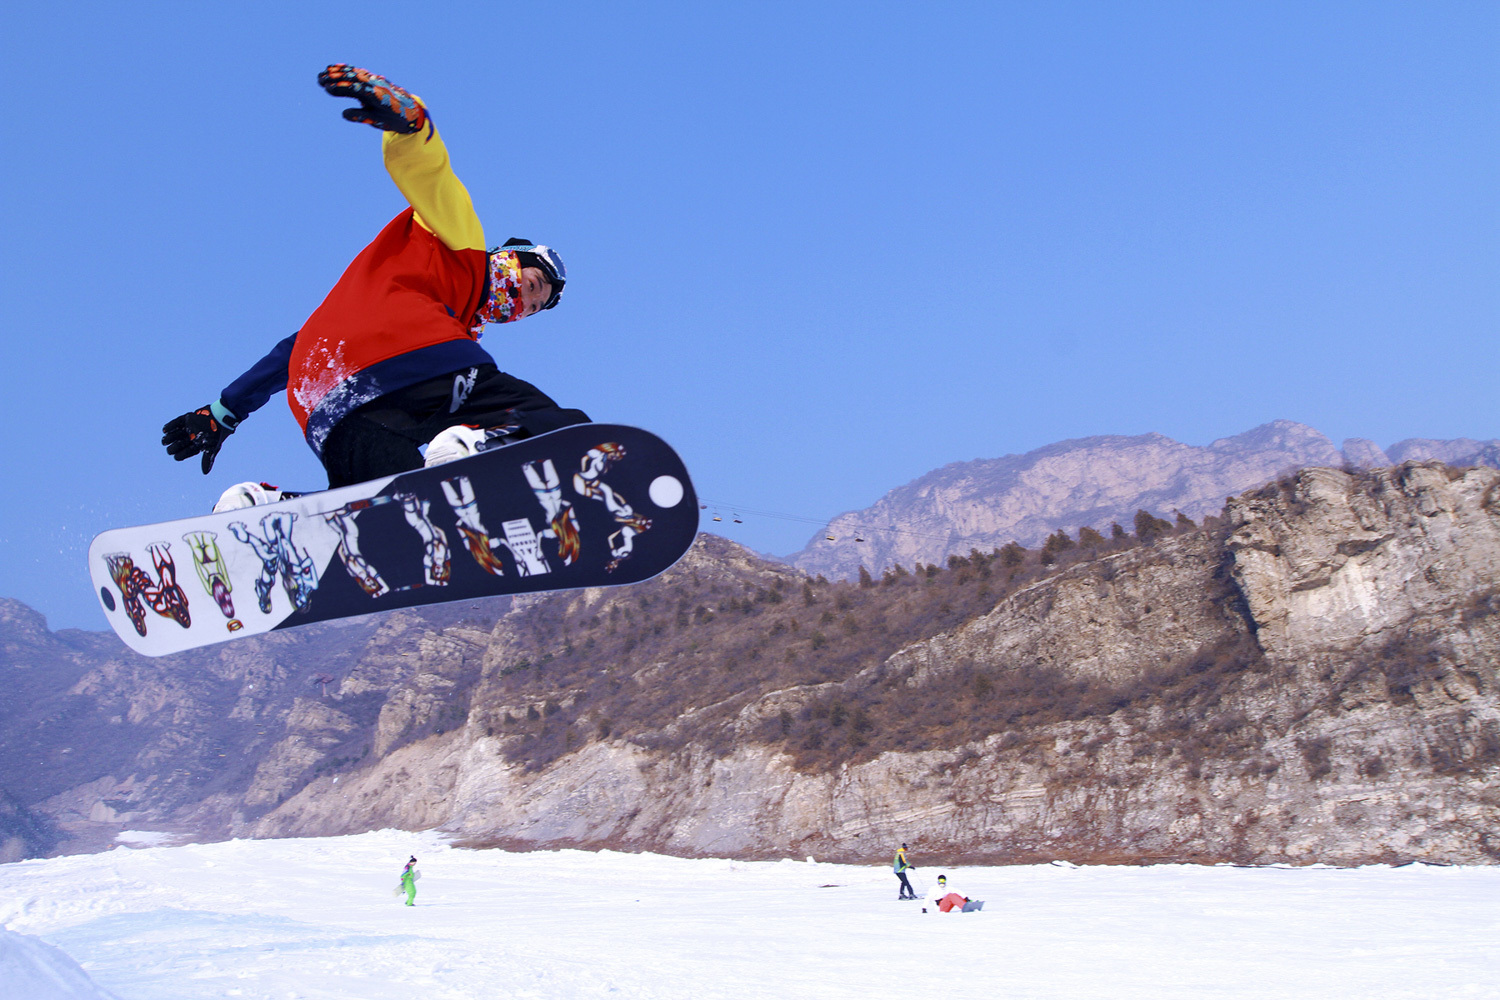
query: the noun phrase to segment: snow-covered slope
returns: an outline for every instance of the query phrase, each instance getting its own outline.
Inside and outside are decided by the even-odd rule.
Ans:
[[[1108,868],[1046,866],[953,869],[952,882],[988,904],[981,914],[922,913],[921,903],[899,902],[889,869],[787,861],[754,863],[570,851],[519,854],[451,849],[434,836],[386,831],[345,838],[234,842],[105,852],[0,866],[0,923],[62,948],[120,1000],[199,1000],[209,997],[345,1000],[509,998],[886,998],[890,997],[1079,998],[1433,998],[1493,996],[1500,960],[1495,947],[1498,868],[1247,869],[1181,866]],[[413,909],[392,895],[402,863],[414,852],[424,873]],[[925,865],[914,873],[920,891],[939,873]],[[9,992],[10,979],[0,977],[0,997],[47,996]]]

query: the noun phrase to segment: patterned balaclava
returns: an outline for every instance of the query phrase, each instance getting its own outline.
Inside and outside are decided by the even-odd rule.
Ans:
[[[472,329],[477,336],[486,323],[506,323],[522,318],[523,309],[521,297],[521,264],[516,251],[501,249],[489,252],[489,297],[477,312]]]

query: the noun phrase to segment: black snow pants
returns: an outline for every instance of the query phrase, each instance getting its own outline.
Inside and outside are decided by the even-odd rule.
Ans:
[[[423,467],[424,458],[419,448],[449,426],[464,424],[480,427],[516,425],[515,438],[524,438],[591,420],[582,410],[563,408],[533,385],[498,370],[494,365],[481,365],[440,376],[382,396],[349,413],[333,427],[324,443],[322,458],[331,489]]]
[[[915,898],[916,895],[908,879],[905,871],[899,871],[895,873],[902,884],[898,892],[898,899]]]

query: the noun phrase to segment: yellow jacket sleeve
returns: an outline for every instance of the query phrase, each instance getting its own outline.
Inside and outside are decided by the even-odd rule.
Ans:
[[[429,119],[428,126],[413,134],[383,133],[382,150],[386,168],[399,189],[415,211],[417,221],[452,250],[487,249],[481,223],[476,214],[467,190],[452,170],[445,144]]]

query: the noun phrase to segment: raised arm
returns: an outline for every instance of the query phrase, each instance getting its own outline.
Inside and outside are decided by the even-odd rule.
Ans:
[[[451,168],[448,153],[440,135],[432,128],[428,133],[408,135],[385,133],[382,146],[385,164],[393,180],[415,210],[418,221],[452,250],[486,249],[484,233],[468,192]]]
[[[452,250],[486,249],[483,231],[467,190],[452,170],[447,149],[420,99],[375,73],[338,63],[319,73],[319,82],[331,95],[356,98],[361,106],[344,109],[343,116],[350,121],[366,123],[384,131],[382,147],[386,168],[414,211],[420,223]]]

